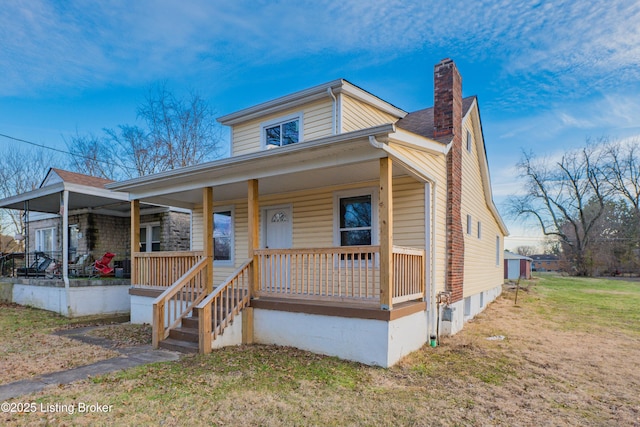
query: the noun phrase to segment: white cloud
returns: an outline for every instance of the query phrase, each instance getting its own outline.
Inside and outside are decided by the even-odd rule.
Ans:
[[[501,68],[493,87],[501,96],[503,106],[516,105],[515,100],[540,105],[546,102],[541,94],[574,96],[583,92],[599,90],[640,80],[640,4],[632,0],[614,0],[607,2],[560,1],[552,4],[535,1],[514,2],[506,0],[434,2],[390,0],[353,1],[210,1],[176,2],[168,0],[86,2],[79,0],[58,4],[42,0],[25,3],[11,0],[0,9],[0,40],[5,50],[0,60],[5,77],[0,84],[0,94],[11,95],[58,86],[79,87],[95,82],[129,84],[174,74],[183,74],[232,68],[301,58],[308,54],[336,53],[360,58],[364,63],[369,58],[393,58],[398,52],[445,51],[451,56],[474,62],[496,61]]]

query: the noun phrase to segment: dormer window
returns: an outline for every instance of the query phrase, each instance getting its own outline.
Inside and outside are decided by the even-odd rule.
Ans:
[[[261,138],[263,147],[268,149],[270,148],[288,145],[303,141],[301,132],[302,126],[302,113],[292,115],[261,123],[262,133]]]

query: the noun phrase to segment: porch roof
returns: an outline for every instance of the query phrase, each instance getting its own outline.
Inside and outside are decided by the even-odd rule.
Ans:
[[[303,190],[316,187],[376,180],[379,176],[379,159],[389,156],[394,157],[378,142],[388,142],[390,138],[404,138],[404,134],[398,133],[392,123],[277,148],[224,159],[106,185],[110,189],[129,192],[130,198],[191,209],[202,200],[201,188],[214,187],[214,200],[221,201],[243,198],[247,195],[247,179],[260,179],[259,191],[261,195]],[[400,162],[394,170],[394,175],[416,174],[413,167],[406,167]],[[427,152],[430,142],[426,138],[420,137]],[[371,142],[370,137],[374,138],[375,143]]]
[[[19,210],[24,210],[26,201],[30,211],[56,214],[60,214],[61,200],[60,194],[65,190],[69,192],[68,211],[76,211],[82,209],[87,209],[93,212],[116,216],[128,216],[130,207],[128,193],[113,191],[89,185],[84,185],[60,181],[34,190],[0,200],[0,208]]]

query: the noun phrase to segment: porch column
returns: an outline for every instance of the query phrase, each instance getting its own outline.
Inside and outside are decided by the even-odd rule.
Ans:
[[[255,252],[259,245],[259,207],[258,180],[252,179],[248,181],[248,257],[253,259],[253,272],[249,288],[249,294],[250,298],[256,297],[259,287],[259,277],[258,258]]]
[[[391,158],[380,158],[379,215],[380,239],[380,304],[382,309],[387,310],[392,310],[393,282],[393,258],[392,254],[393,240],[393,207],[392,176],[392,163]]]
[[[130,238],[131,246],[130,250],[131,262],[130,270],[131,280],[131,285],[136,285],[138,277],[137,274],[137,266],[136,253],[140,252],[140,204],[139,200],[132,200],[130,203]]]
[[[213,194],[212,187],[205,187],[203,190],[203,227],[204,225],[203,234],[204,242],[203,246],[204,254],[207,260],[205,290],[206,288],[207,295],[213,291],[213,258],[214,254],[213,239]]]

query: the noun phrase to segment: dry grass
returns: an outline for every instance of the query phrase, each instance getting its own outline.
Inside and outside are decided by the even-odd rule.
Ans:
[[[72,339],[50,334],[55,329],[73,326],[69,320],[48,312],[12,304],[4,304],[0,305],[0,368],[0,384],[31,378],[38,375],[60,371],[115,357],[118,353],[101,347],[85,344]]]
[[[397,366],[385,370],[316,355],[294,349],[265,346],[234,347],[216,351],[211,355],[186,357],[178,362],[150,365],[81,382],[21,399],[46,404],[76,404],[81,401],[111,405],[110,413],[71,414],[61,413],[3,414],[0,420],[17,425],[235,425],[432,425],[577,426],[640,425],[640,328],[633,312],[629,312],[630,326],[610,330],[601,326],[611,313],[605,301],[599,300],[602,310],[585,312],[579,305],[574,307],[569,297],[562,297],[562,287],[545,286],[546,281],[520,294],[516,306],[510,290],[456,335],[446,339],[435,349],[426,347],[406,358]],[[592,284],[573,291],[572,295],[581,295],[608,286],[608,282]],[[612,288],[612,294],[622,291],[632,293],[631,305],[640,295],[640,288]],[[627,302],[620,303],[613,295],[613,304],[620,313],[627,313]],[[590,315],[593,320],[571,321],[566,319]],[[504,334],[504,341],[490,341],[485,338]]]

